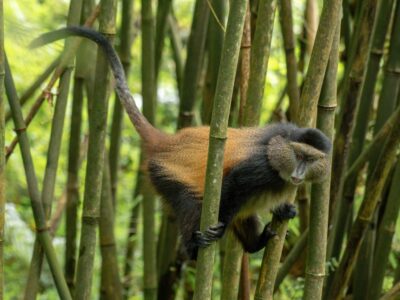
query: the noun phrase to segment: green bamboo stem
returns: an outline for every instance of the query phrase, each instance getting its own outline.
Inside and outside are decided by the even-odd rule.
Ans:
[[[86,171],[85,190],[82,215],[82,224],[79,251],[80,254],[77,267],[76,288],[75,299],[90,299],[91,291],[93,272],[94,258],[96,246],[96,237],[98,225],[98,219],[100,215],[100,202],[101,184],[104,161],[104,154],[107,114],[107,89],[109,81],[109,66],[103,51],[98,51],[97,56],[95,77],[94,96],[95,101],[92,104],[92,110],[89,116],[89,132],[88,159]],[[115,21],[116,1],[101,0],[101,4],[100,23],[99,30],[110,38],[111,40],[115,32]]]
[[[178,129],[192,125],[193,117],[193,108],[196,98],[196,94],[201,71],[203,63],[206,36],[207,32],[207,27],[209,16],[209,8],[206,0],[197,0],[195,6],[191,29],[187,49],[187,57],[185,66],[181,93],[180,91],[181,98],[186,100],[180,102],[178,122]]]
[[[279,269],[276,279],[275,283],[274,292],[278,290],[280,285],[291,269],[295,263],[301,256],[304,252],[304,248],[305,249],[307,245],[307,241],[309,233],[309,229],[306,229],[301,235],[298,239],[296,243],[290,251],[288,255],[286,257]]]
[[[142,184],[143,176],[144,176],[143,171],[139,168],[136,181],[135,190],[133,197],[133,199],[135,202],[131,209],[127,242],[127,246],[125,252],[125,256],[123,276],[124,299],[129,299],[132,280],[132,273],[134,264],[133,260],[137,242],[137,226],[139,221],[140,209],[141,205],[137,200],[140,196]]]
[[[156,15],[155,36],[155,74],[155,78],[158,78],[158,76],[162,59],[162,56],[164,45],[165,36],[167,32],[168,28],[168,17],[171,10],[172,0],[163,0],[158,2],[157,11]]]
[[[182,53],[182,45],[178,30],[177,25],[174,19],[171,15],[169,15],[168,20],[169,31],[169,35],[172,53],[173,55],[173,59],[175,63],[176,75],[177,87],[179,95],[180,94],[182,90],[182,83],[183,69],[184,69],[183,65],[183,61],[181,53]],[[182,97],[179,98],[183,99]]]
[[[51,100],[52,96],[51,90],[61,75],[64,71],[65,67],[65,62],[72,58],[75,54],[81,42],[81,39],[75,39],[72,46],[68,49],[70,50],[65,52],[64,51],[63,56],[48,83],[41,93],[36,99],[30,110],[27,115],[24,121],[26,127],[28,127],[31,122],[36,115],[40,108],[42,104],[46,99]],[[98,4],[94,9],[89,17],[85,20],[84,26],[91,27],[97,18],[100,8]],[[15,137],[7,148],[6,155],[7,160],[13,152],[18,142],[18,137]]]
[[[396,124],[396,122],[400,113],[400,107],[398,107],[392,114],[385,123],[369,144],[365,147],[358,157],[354,162],[348,169],[345,176],[345,180],[351,178],[356,175],[359,171],[371,158],[378,149],[382,147],[382,145],[386,140],[388,135]]]
[[[321,299],[325,274],[326,255],[328,230],[329,208],[330,175],[324,181],[313,185],[311,195],[310,219],[307,255],[306,270],[305,275],[306,275],[303,299]],[[332,141],[334,133],[335,110],[337,103],[337,86],[336,82],[339,54],[340,30],[340,19],[337,22],[336,34],[332,46],[328,65],[326,70],[323,88],[318,105],[318,110],[317,127]]]
[[[359,18],[356,22],[350,52],[349,62],[345,71],[342,95],[341,100],[341,112],[340,119],[337,124],[337,130],[333,150],[333,157],[332,174],[336,175],[332,177],[331,186],[331,196],[330,211],[334,211],[335,206],[341,198],[343,187],[344,172],[345,172],[350,140],[354,127],[354,121],[359,105],[359,97],[361,85],[369,51],[369,42],[374,21],[377,2],[376,0],[369,0],[367,1],[362,1],[362,5]]]
[[[250,66],[250,73],[247,98],[244,110],[244,126],[254,126],[258,125],[261,111],[262,101],[259,100],[263,98],[267,68],[270,53],[273,25],[276,8],[276,0],[260,0],[257,19],[256,27],[252,44]]]
[[[400,39],[398,36],[400,32],[398,28],[400,25],[400,4],[397,4],[395,9],[394,20],[388,57],[377,111],[376,116],[375,124],[373,132],[376,134],[390,115],[396,106],[396,96],[398,92],[400,84],[400,60],[397,53],[400,51]],[[377,226],[370,226],[367,230],[354,271],[354,295],[359,299],[363,299],[367,297],[369,288],[371,283],[371,277],[375,270],[373,270],[373,261]],[[371,156],[369,163],[367,181],[368,182],[381,152],[381,148]],[[375,219],[378,217],[376,213]],[[367,255],[369,257],[362,257]]]
[[[379,298],[382,288],[392,243],[392,241],[395,231],[395,226],[400,210],[400,201],[398,201],[398,196],[400,192],[400,185],[398,184],[400,181],[400,160],[398,160],[396,166],[394,174],[392,179],[387,202],[383,216],[378,229],[378,237],[376,243],[376,247],[374,255],[374,262],[373,269],[374,271],[371,278],[369,289],[368,299],[374,300]]]
[[[303,91],[301,96],[298,121],[300,126],[312,126],[314,123],[318,100],[323,82],[325,71],[331,51],[331,48],[339,18],[341,5],[341,1],[326,1],[323,8],[315,42],[304,84]],[[286,233],[287,225],[287,221],[280,222],[274,217],[272,223],[277,234],[267,245],[265,250],[256,291],[255,299],[272,299],[275,282],[278,270],[278,266]],[[287,200],[293,202],[294,196]]]
[[[222,176],[222,165],[231,100],[238,61],[241,40],[246,10],[247,1],[243,0],[233,0],[231,4],[226,33],[221,57],[220,68],[218,77],[211,123],[210,130],[209,151],[207,163],[205,189],[202,209],[200,229],[203,230],[209,226],[218,222],[218,210],[221,190]],[[194,300],[205,300],[211,298],[212,276],[216,244],[215,243],[204,249],[199,249],[196,276],[196,286],[194,296]]]
[[[115,97],[111,128],[111,135],[110,139],[109,154],[110,174],[112,197],[115,204],[116,199],[116,195],[118,178],[119,156],[121,140],[121,132],[123,125],[123,109],[117,94]],[[121,11],[122,15],[120,35],[120,45],[119,54],[124,70],[126,79],[129,77],[131,54],[130,52],[132,43],[132,28],[133,0],[124,0],[122,3],[122,7]]]
[[[223,271],[222,280],[221,300],[237,299],[238,297],[241,264],[243,254],[243,250],[241,245],[234,235],[232,231],[227,234],[225,246],[227,250],[224,259],[224,266]]]
[[[213,8],[215,15],[213,14],[209,19],[207,40],[206,44],[207,46],[208,62],[203,94],[202,113],[202,118],[203,124],[209,124],[211,120],[212,108],[219,68],[220,60],[224,37],[224,28],[221,28],[221,25],[224,26],[224,21],[227,9],[227,2],[218,0],[212,0],[208,2]],[[222,21],[222,24],[218,23]]]
[[[387,17],[391,12],[393,5],[393,1],[382,1],[378,7],[377,18],[373,28],[366,72],[361,89],[359,110],[356,118],[354,131],[350,148],[348,164],[351,166],[359,157],[365,142],[365,138],[368,126],[369,116],[372,105],[376,80],[379,72],[381,59],[383,52],[384,43],[387,29],[389,25],[390,18]],[[348,177],[346,174],[345,178],[344,195],[343,193],[344,200],[338,203],[337,214],[334,220],[340,220],[333,222],[328,250],[328,257],[338,257],[341,246],[345,228],[345,224],[344,220],[353,200],[356,181],[356,176]]]
[[[81,198],[79,190],[80,183],[79,178],[79,171],[83,158],[87,151],[87,138],[81,143],[82,119],[84,91],[84,85],[91,73],[91,69],[89,68],[87,63],[89,55],[89,45],[86,40],[79,48],[76,59],[76,68],[74,73],[74,77],[72,101],[72,108],[70,126],[70,130],[68,154],[68,172],[67,179],[65,224],[66,228],[65,262],[64,267],[66,280],[71,293],[74,294],[75,288],[75,274],[77,262],[77,251],[78,247],[77,242],[78,232],[78,214]],[[90,0],[84,0],[82,5],[81,22],[88,18],[92,12],[94,7],[94,1]]]
[[[156,89],[155,72],[155,68],[154,19],[152,9],[153,1],[143,0],[141,2],[142,34],[142,63],[141,67],[142,81],[143,111],[150,123],[154,124],[155,114]],[[157,293],[157,279],[156,256],[156,245],[155,220],[154,216],[155,212],[155,197],[150,187],[148,178],[145,177],[143,187],[143,253],[144,266],[143,281],[144,299],[156,299]]]
[[[398,144],[400,140],[400,116],[396,121],[396,125],[390,134],[384,146],[378,162],[377,163],[372,176],[366,186],[366,193],[351,231],[345,252],[338,268],[335,273],[334,279],[328,294],[328,299],[336,299],[344,296],[360,247],[363,238],[367,228],[372,220],[377,204],[379,200],[387,177],[395,159]]]
[[[5,79],[6,91],[19,141],[28,186],[28,190],[31,200],[31,204],[34,216],[38,238],[43,248],[55,282],[60,298],[65,299],[71,299],[71,297],[59,264],[57,260],[55,252],[51,242],[51,238],[46,221],[46,215],[44,210],[42,204],[35,171],[31,154],[28,137],[25,129],[25,125],[21,109],[9,66],[6,59],[6,66],[5,64],[6,74]]]
[[[109,165],[105,160],[103,173],[101,197],[100,212],[99,227],[100,247],[102,260],[101,269],[101,299],[113,299],[118,300],[122,299],[122,286],[119,274],[118,267],[117,252],[114,231],[114,208],[112,198]]]
[[[82,120],[83,96],[83,89],[84,79],[75,77],[74,81],[72,111],[71,116],[70,131],[68,155],[68,167],[66,205],[66,235],[65,258],[65,275],[67,283],[72,294],[73,294],[75,287],[75,271],[77,259],[77,231],[78,207],[80,202],[79,185],[78,174],[79,170],[80,144],[80,140]]]
[[[30,98],[40,87],[44,82],[50,75],[59,64],[60,62],[60,57],[55,58],[42,73],[36,77],[35,81],[21,94],[20,99],[21,106],[24,106]],[[11,118],[11,112],[7,112],[5,117],[5,121],[7,122],[12,119]]]
[[[304,21],[300,41],[300,52],[299,61],[298,68],[299,66],[299,71],[303,73],[306,70],[307,62],[310,58],[313,47],[315,40],[318,24],[318,4],[316,0],[306,0],[304,12]]]
[[[49,219],[51,214],[51,210],[54,194],[59,159],[64,126],[64,122],[68,98],[71,75],[74,64],[72,57],[68,61],[65,59],[65,70],[61,75],[59,81],[59,91],[56,102],[51,128],[50,139],[47,154],[46,166],[43,180],[41,197],[43,206],[47,219]],[[33,254],[25,291],[25,299],[34,299],[39,290],[39,282],[43,261],[43,250],[37,238],[34,245],[34,250]],[[75,25],[79,24],[82,7],[82,0],[71,1],[68,16],[67,25]],[[73,40],[68,38],[65,42],[65,53],[70,52],[69,48],[73,47]]]
[[[296,117],[299,104],[300,94],[297,82],[297,75],[298,71],[296,58],[295,53],[295,44],[294,39],[293,26],[292,7],[291,0],[285,0],[281,1],[278,1],[280,7],[280,11],[279,18],[281,26],[284,46],[285,50],[285,55],[287,71],[286,75],[287,77],[287,81],[289,101],[289,111],[291,120],[295,122]]]
[[[3,299],[4,295],[4,236],[5,214],[5,201],[6,203],[5,190],[6,185],[5,178],[5,122],[4,107],[5,109],[4,100],[4,79],[5,75],[4,40],[4,21],[3,6],[3,2],[4,1],[0,0],[0,299]]]

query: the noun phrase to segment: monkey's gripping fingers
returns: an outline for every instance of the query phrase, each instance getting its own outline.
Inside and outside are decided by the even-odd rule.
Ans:
[[[206,247],[210,245],[213,242],[221,238],[225,232],[226,226],[224,223],[220,222],[218,224],[208,227],[204,232],[198,231],[197,230],[194,234],[194,238],[198,247]]]
[[[272,211],[273,215],[277,217],[280,221],[292,219],[293,218],[297,215],[297,211],[295,205],[294,205],[290,203],[283,203],[277,207]]]

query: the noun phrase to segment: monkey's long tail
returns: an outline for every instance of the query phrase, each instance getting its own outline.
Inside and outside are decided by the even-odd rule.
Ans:
[[[123,67],[116,52],[105,36],[94,30],[84,27],[71,26],[50,32],[44,34],[33,40],[30,45],[31,48],[36,48],[70,36],[77,36],[86,38],[98,44],[105,53],[111,67],[115,80],[116,84],[115,88],[121,102],[134,126],[143,140],[148,143],[153,144],[157,142],[158,138],[161,138],[163,134],[159,130],[152,126],[139,110],[128,87],[125,76]]]

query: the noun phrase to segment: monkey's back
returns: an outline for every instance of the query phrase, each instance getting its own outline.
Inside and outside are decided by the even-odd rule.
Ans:
[[[184,185],[201,198],[203,197],[209,140],[209,127],[197,127],[184,129],[164,140],[162,145],[155,147],[151,152],[149,162],[159,167],[149,171],[162,173],[157,176],[161,175]],[[227,134],[227,141],[225,147],[223,169],[224,175],[228,173],[231,168],[249,157],[256,148],[258,137],[261,133],[260,129],[248,128],[250,129],[237,129],[229,128]]]

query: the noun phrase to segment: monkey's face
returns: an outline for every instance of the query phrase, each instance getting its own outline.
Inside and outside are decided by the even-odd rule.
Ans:
[[[295,185],[299,185],[305,181],[317,182],[322,180],[327,176],[329,169],[329,164],[328,155],[309,145],[304,143],[292,142],[288,141],[280,136],[272,138],[268,146],[268,156],[271,166],[278,171],[281,178]]]

